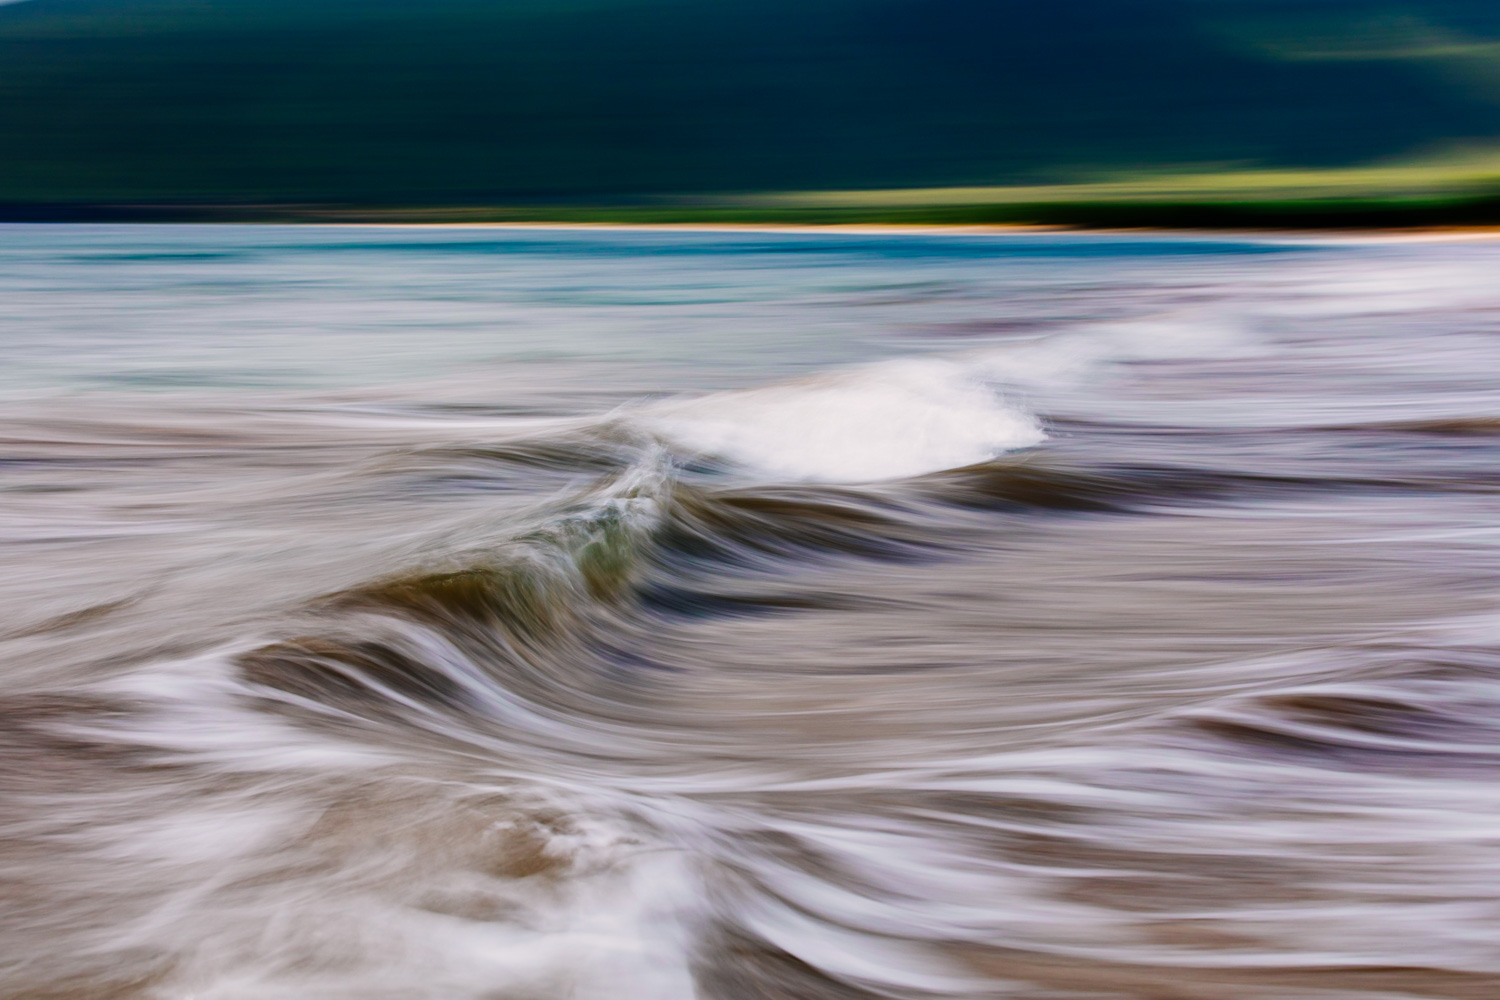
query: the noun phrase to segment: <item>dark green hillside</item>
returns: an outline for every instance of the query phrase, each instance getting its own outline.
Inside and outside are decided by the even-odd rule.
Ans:
[[[678,192],[980,184],[1075,176],[1076,170],[1210,162],[1315,165],[1355,162],[1456,140],[1485,141],[1500,131],[1500,5],[1491,0],[1421,4],[1417,15],[1352,0],[311,0],[29,0],[0,7],[0,202],[261,201],[437,204]]]

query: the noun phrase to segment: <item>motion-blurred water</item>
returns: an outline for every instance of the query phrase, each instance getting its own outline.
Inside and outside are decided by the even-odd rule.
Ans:
[[[1191,1000],[1469,998],[1500,996],[1500,243],[1079,235],[741,234],[357,228],[0,227],[0,670],[0,994],[8,998],[853,1000],[880,997]]]

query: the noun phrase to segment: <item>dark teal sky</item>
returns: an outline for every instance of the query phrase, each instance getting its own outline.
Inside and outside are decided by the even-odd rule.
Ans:
[[[1325,165],[1491,140],[1500,132],[1500,4],[1467,0],[1400,6],[1352,0],[384,0],[29,0],[0,8],[0,201],[259,199],[433,202],[671,192],[1012,182],[1165,164]]]

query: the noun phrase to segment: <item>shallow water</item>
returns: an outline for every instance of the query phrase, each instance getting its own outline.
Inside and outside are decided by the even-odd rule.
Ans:
[[[0,226],[0,663],[0,997],[180,1000],[482,998],[1196,1000],[1494,998],[1500,987],[1500,243],[1087,235],[741,234],[352,228]]]

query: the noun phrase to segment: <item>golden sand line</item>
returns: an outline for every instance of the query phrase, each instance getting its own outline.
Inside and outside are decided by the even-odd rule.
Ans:
[[[1144,235],[1219,238],[1293,239],[1304,242],[1355,243],[1382,243],[1484,241],[1500,239],[1500,225],[1399,227],[1383,229],[1215,229],[1139,227],[1101,228],[1074,225],[1011,223],[975,224],[876,224],[842,223],[818,224],[735,223],[482,222],[330,221],[278,223],[229,223],[249,225],[285,225],[356,228],[537,230],[554,231],[756,233],[799,235],[846,233],[877,235],[1007,235],[1031,233],[1088,236],[1111,235]]]

